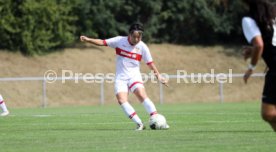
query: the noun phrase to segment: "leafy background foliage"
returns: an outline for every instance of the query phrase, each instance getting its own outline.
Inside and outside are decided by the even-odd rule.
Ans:
[[[146,30],[143,41],[157,43],[198,44],[233,43],[242,42],[243,38],[240,25],[240,21],[246,10],[240,0],[169,0],[153,0],[149,1],[139,0],[52,0],[0,0],[0,42],[0,48],[12,51],[21,51],[24,55],[45,54],[77,43],[80,35],[87,35],[91,37],[104,39],[118,35],[128,35],[128,27],[131,23],[140,22],[144,24]]]

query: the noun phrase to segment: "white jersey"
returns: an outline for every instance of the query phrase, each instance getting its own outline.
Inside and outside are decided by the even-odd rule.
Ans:
[[[244,17],[242,20],[242,24],[243,32],[248,42],[248,43],[252,43],[251,42],[253,39],[254,38],[257,36],[261,36],[261,34],[260,30],[255,21],[255,20],[249,17]]]
[[[104,40],[105,45],[110,47],[115,48],[117,57],[116,64],[116,79],[119,79],[126,80],[138,75],[142,75],[140,73],[140,61],[144,59],[145,63],[150,64],[153,62],[149,49],[145,43],[141,41],[137,44],[135,45],[131,45],[127,36],[118,36],[116,37]]]

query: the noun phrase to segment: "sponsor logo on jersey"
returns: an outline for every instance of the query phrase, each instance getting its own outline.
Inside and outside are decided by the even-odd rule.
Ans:
[[[119,48],[116,48],[116,53],[117,55],[125,57],[139,61],[141,61],[142,57],[142,55],[135,53],[126,51]]]

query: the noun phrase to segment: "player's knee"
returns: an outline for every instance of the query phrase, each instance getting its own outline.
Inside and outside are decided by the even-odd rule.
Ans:
[[[262,118],[264,121],[271,122],[276,122],[276,113],[274,112],[263,112],[262,114]]]
[[[147,95],[144,88],[136,88],[134,91],[134,93],[137,97],[142,98],[147,98]]]
[[[146,94],[136,94],[136,95],[140,102],[142,102],[146,99],[148,98]]]

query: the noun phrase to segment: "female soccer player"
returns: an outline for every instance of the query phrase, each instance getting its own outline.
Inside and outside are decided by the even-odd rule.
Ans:
[[[0,95],[0,106],[3,112],[0,114],[0,116],[6,116],[10,113],[9,112],[6,106],[4,100],[3,102],[3,98],[1,94]]]
[[[262,118],[270,124],[274,131],[276,131],[276,9],[274,5],[270,1],[266,0],[244,0],[245,4],[249,7],[249,15],[242,19],[242,26],[244,34],[247,40],[253,47],[245,47],[244,52],[245,59],[251,58],[251,62],[249,65],[248,69],[245,73],[244,78],[246,84],[248,80],[256,66],[259,59],[262,56],[265,62],[269,69],[266,75],[265,79],[265,83],[263,91],[262,103],[261,108],[261,112]]]
[[[137,126],[136,130],[144,130],[145,128],[141,120],[133,108],[128,101],[128,92],[130,91],[134,93],[139,100],[144,106],[149,115],[157,114],[156,108],[154,104],[148,97],[144,88],[141,76],[140,69],[140,61],[144,60],[150,69],[152,70],[159,81],[167,86],[167,80],[162,77],[159,73],[154,63],[148,47],[142,40],[142,36],[144,31],[142,24],[132,24],[129,29],[129,36],[119,36],[105,40],[89,38],[85,36],[80,36],[80,41],[91,43],[95,45],[102,46],[107,46],[115,48],[117,57],[116,66],[115,88],[115,92],[118,102],[121,106],[126,115],[135,122]],[[163,129],[167,129],[169,127],[168,125]]]

